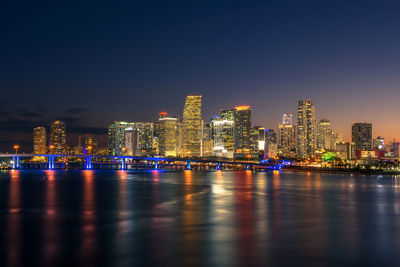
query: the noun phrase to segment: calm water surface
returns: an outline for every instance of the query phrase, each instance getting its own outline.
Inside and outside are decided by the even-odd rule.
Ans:
[[[253,172],[249,171],[225,172],[93,171],[2,171],[0,177],[0,266],[123,266],[297,266],[400,266],[400,181],[394,177],[285,172]]]

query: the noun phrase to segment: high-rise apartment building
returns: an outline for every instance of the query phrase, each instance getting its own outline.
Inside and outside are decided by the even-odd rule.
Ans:
[[[153,152],[153,144],[154,124],[149,122],[136,122],[132,123],[128,123],[123,131],[124,131],[124,145],[122,149],[123,154],[133,156],[142,156],[151,155]]]
[[[224,118],[216,116],[211,119],[212,128],[213,144],[213,152],[214,156],[228,158],[233,158],[234,146],[234,121],[230,120],[226,117]],[[232,118],[233,120],[233,115]]]
[[[127,131],[133,130],[133,123],[126,122],[122,121],[116,121],[110,125],[108,129],[108,154],[111,155],[123,155],[127,153],[126,150],[127,150],[125,142],[126,141],[125,136]]]
[[[282,118],[282,124],[279,124],[279,145],[278,147],[281,152],[281,155],[285,157],[291,157],[295,156],[296,147],[295,130],[295,126],[293,125],[292,114],[289,113],[285,113]]]
[[[202,125],[201,112],[201,95],[188,95],[186,98],[185,104],[183,112],[183,157],[201,157],[201,146],[202,130],[201,123]]]
[[[66,152],[66,127],[64,122],[57,120],[51,124],[50,135],[50,143],[49,150],[51,154],[65,154]]]
[[[251,140],[250,136],[251,132],[251,111],[250,106],[237,106],[234,110],[234,158],[251,158]]]
[[[213,148],[212,129],[212,125],[210,121],[206,122],[202,121],[202,133],[201,156],[204,157],[209,157],[213,156]]]
[[[354,143],[356,152],[357,151],[363,151],[372,150],[372,124],[370,123],[366,123],[362,122],[360,123],[354,123],[352,126],[352,142]]]
[[[322,119],[318,122],[317,141],[317,148],[320,149],[329,150],[333,150],[335,146],[335,140],[333,132],[330,125],[330,121],[327,119]]]
[[[134,128],[138,133],[138,149],[139,153],[138,155],[142,156],[151,155],[153,152],[153,143],[154,127],[154,123],[148,122],[135,122],[134,124]]]
[[[276,132],[272,129],[265,129],[264,133],[265,137],[264,152],[264,158],[273,158],[277,156],[277,147],[278,149],[277,142],[277,137]]]
[[[316,127],[315,112],[315,108],[311,100],[299,100],[298,103],[298,114],[297,137],[297,153],[298,157],[303,158],[309,157],[313,155],[316,149]]]
[[[168,156],[177,157],[177,146],[178,142],[177,138],[178,130],[178,121],[177,117],[170,117],[166,112],[162,112],[157,123],[157,132],[158,140],[159,154],[163,156]]]
[[[46,129],[43,127],[36,127],[35,129],[34,127],[33,144],[33,154],[46,154],[46,149],[47,151],[46,144]]]
[[[293,125],[293,114],[289,113],[284,113],[282,117],[282,125]]]
[[[254,159],[258,159],[263,158],[264,151],[265,147],[265,128],[260,126],[255,126],[251,128],[250,136],[251,142],[251,152],[252,156]]]

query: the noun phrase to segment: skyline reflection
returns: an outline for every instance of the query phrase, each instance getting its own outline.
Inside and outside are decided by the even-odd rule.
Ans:
[[[0,186],[1,194],[0,210],[4,211],[0,216],[3,225],[0,245],[7,264],[11,266],[21,266],[34,261],[41,265],[65,264],[83,266],[101,262],[105,266],[159,265],[165,262],[174,262],[178,265],[236,266],[295,265],[300,262],[315,266],[335,258],[335,263],[342,265],[349,261],[362,265],[395,265],[399,260],[400,243],[397,238],[400,231],[397,215],[400,197],[396,179],[390,177],[354,176],[318,173],[230,171],[202,172],[192,171],[175,172],[155,171],[148,172],[120,171],[113,172],[88,170],[67,172],[61,171],[12,171],[1,173]]]

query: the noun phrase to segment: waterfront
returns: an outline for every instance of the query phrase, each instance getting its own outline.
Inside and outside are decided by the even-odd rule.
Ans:
[[[333,266],[354,265],[383,266],[397,266],[400,261],[400,183],[395,176],[365,176],[361,175],[281,171],[267,172],[235,171],[200,172],[192,171],[172,172],[148,171],[44,171],[14,170],[0,172],[0,260],[3,266],[93,266],[97,264],[104,266],[162,265],[209,266]]]

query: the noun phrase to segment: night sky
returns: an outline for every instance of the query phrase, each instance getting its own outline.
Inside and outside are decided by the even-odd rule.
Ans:
[[[373,122],[374,136],[381,135],[389,140],[400,137],[399,101],[400,97],[400,1],[339,0],[327,1],[187,1],[11,1],[2,5],[0,16],[1,27],[0,114],[0,152],[10,151],[13,143],[20,143],[27,152],[32,150],[32,127],[43,125],[48,127],[51,120],[60,119],[66,121],[70,142],[74,143],[79,133],[95,133],[104,145],[107,126],[114,120],[141,121],[156,121],[158,111],[164,110],[174,115],[181,115],[186,94],[199,93],[203,95],[203,120],[219,112],[219,108],[229,108],[242,104],[250,104],[254,110],[253,124],[276,129],[283,112],[296,113],[298,99],[311,99],[315,102],[317,118],[331,118],[333,129],[349,139],[351,126],[354,121]]]

